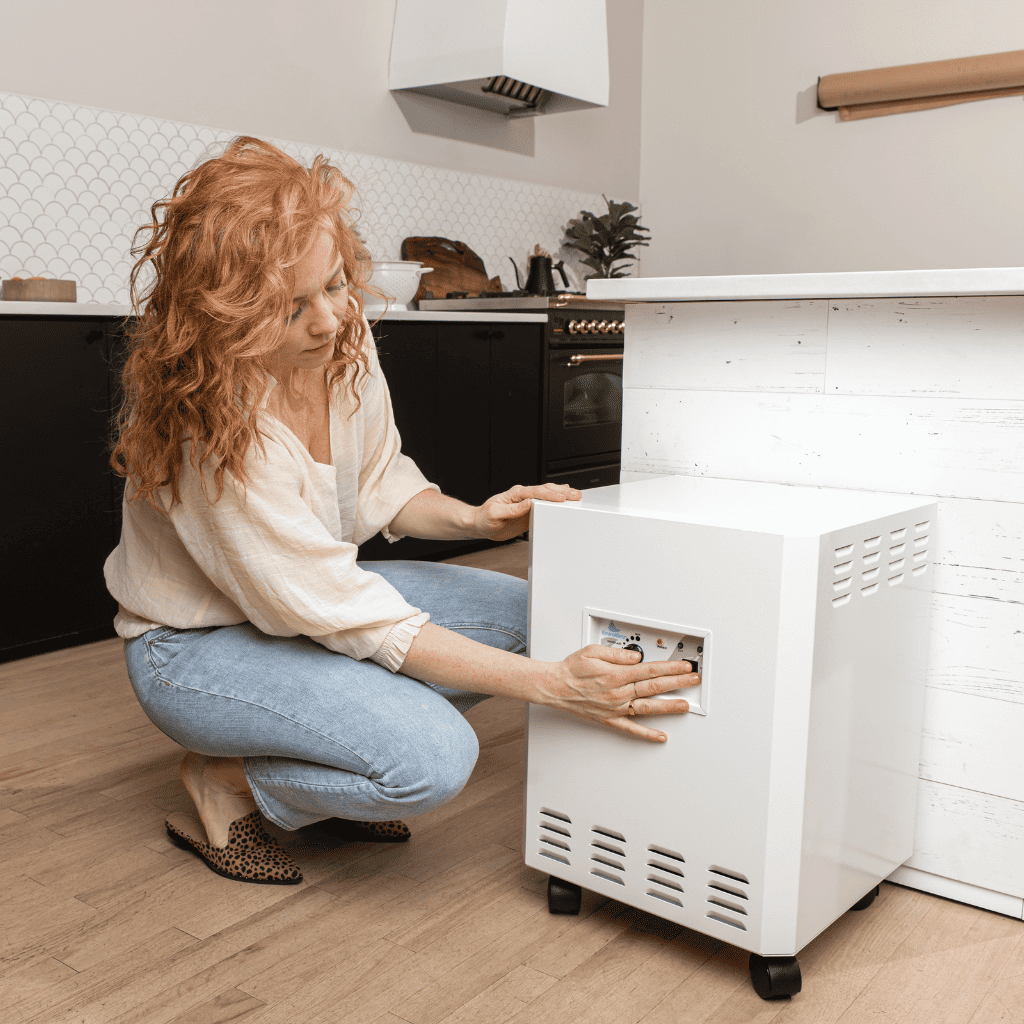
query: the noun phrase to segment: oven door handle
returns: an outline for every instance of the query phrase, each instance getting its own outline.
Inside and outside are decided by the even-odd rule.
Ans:
[[[623,361],[623,353],[618,354],[601,355],[597,354],[587,355],[580,354],[572,355],[566,365],[568,367],[578,366],[583,363],[587,362],[602,361]]]

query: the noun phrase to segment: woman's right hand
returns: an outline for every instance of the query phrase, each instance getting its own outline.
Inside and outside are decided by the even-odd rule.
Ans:
[[[656,695],[681,688],[699,685],[701,680],[688,661],[640,663],[641,654],[627,649],[590,645],[557,662],[548,664],[550,670],[536,697],[530,698],[532,702],[565,710],[649,741],[664,742],[668,735],[640,723],[638,716],[687,713],[690,704],[683,698],[656,699]]]

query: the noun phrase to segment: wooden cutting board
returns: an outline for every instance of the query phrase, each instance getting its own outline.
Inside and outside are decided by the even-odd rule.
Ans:
[[[2,290],[0,290],[0,301],[49,301],[76,302],[76,282],[50,279],[39,277],[33,277],[26,279],[16,278],[2,281]]]
[[[434,268],[434,272],[423,276],[413,301],[419,301],[428,290],[437,298],[445,298],[451,292],[461,292],[471,296],[477,296],[483,291],[503,291],[499,276],[488,280],[483,260],[464,243],[436,236],[432,237],[408,237],[401,244],[401,259],[420,262],[425,266]]]

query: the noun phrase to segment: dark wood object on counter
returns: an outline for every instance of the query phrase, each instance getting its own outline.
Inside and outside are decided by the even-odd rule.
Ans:
[[[419,301],[428,290],[437,298],[444,298],[451,292],[465,293],[470,296],[477,296],[483,291],[502,291],[500,277],[488,279],[484,263],[480,257],[464,243],[439,237],[408,237],[402,242],[401,253],[402,260],[417,261],[434,268],[434,272],[421,278],[419,287],[413,301]]]

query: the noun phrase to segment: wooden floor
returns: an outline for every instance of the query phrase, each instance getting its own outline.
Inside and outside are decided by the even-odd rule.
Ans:
[[[614,1024],[853,1022],[984,1024],[1024,1020],[1024,923],[889,884],[869,910],[845,915],[801,954],[805,991],[786,1003],[764,1003],[750,989],[745,953],[616,902],[586,894],[579,918],[549,915],[544,894],[546,877],[521,863],[524,705],[496,697],[470,712],[482,744],[478,766],[464,793],[439,811],[409,821],[414,838],[400,847],[353,844],[328,850],[277,832],[306,874],[301,887],[251,886],[220,878],[164,838],[163,816],[187,802],[176,772],[182,751],[149,723],[133,698],[118,639],[0,666],[0,1022],[190,1024],[236,1021],[289,1024],[403,1024],[532,1022]],[[526,546],[519,543],[460,560],[525,576]]]

